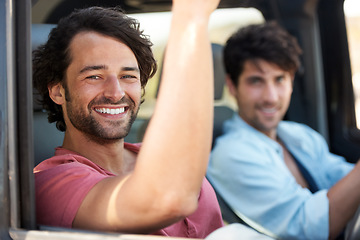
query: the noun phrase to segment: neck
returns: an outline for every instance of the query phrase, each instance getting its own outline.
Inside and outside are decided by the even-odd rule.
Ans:
[[[271,139],[275,141],[278,141],[277,132],[276,127],[275,129],[267,130],[268,131],[257,129],[257,130],[265,135]]]
[[[76,132],[72,131],[71,135],[68,131],[66,131],[62,147],[72,151],[74,151],[85,157],[96,164],[109,171],[117,175],[128,173],[130,171],[132,171],[133,167],[134,159],[129,157],[129,153],[124,148],[124,139],[109,141],[95,141],[90,139],[80,132]]]
[[[266,135],[270,138],[276,141],[278,141],[277,132],[278,131],[275,130],[268,132]]]

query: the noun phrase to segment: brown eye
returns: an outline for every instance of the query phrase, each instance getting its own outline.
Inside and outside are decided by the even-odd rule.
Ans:
[[[135,75],[127,74],[122,76],[119,78],[125,80],[123,81],[132,82],[130,83],[138,81],[138,77]]]
[[[92,75],[87,77],[86,78],[86,79],[97,80],[101,79],[100,76],[96,75]]]
[[[248,79],[248,83],[252,85],[260,84],[262,81],[262,79],[258,77],[252,77]]]
[[[278,76],[276,79],[277,82],[281,82],[284,81],[285,77],[283,76]]]
[[[137,78],[135,76],[131,75],[125,75],[121,78]]]

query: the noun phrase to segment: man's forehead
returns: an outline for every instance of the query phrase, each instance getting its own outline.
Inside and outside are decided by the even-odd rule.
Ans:
[[[133,51],[125,44],[121,41],[115,38],[110,36],[104,35],[100,33],[92,31],[82,31],[75,35],[71,41],[69,45],[68,51],[68,55],[70,59],[70,65],[75,61],[83,67],[88,65],[95,66],[102,65],[106,66],[106,62],[111,63],[117,62],[118,63],[125,64],[129,67],[135,68],[138,67],[137,60]]]
[[[249,71],[256,72],[264,74],[267,72],[271,71],[272,73],[276,72],[279,74],[291,73],[289,71],[285,70],[275,63],[264,59],[256,58],[258,59],[250,59],[245,61],[244,66],[244,73],[246,70]]]
[[[134,53],[130,47],[121,39],[113,36],[107,35],[97,31],[91,30],[83,30],[81,31],[80,31],[74,35],[69,43],[68,49],[71,53],[71,50],[75,47],[73,46],[77,44],[81,47],[86,47],[85,42],[89,42],[90,43],[98,41],[112,41],[116,42],[121,45],[125,46],[127,48],[134,54]],[[99,45],[93,45],[92,49],[93,48],[97,47]]]

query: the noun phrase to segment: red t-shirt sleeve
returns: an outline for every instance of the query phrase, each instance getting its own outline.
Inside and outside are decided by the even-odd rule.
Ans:
[[[71,228],[75,216],[83,200],[86,195],[94,185],[103,179],[109,177],[99,172],[87,165],[76,161],[74,161],[49,168],[35,171],[35,176],[37,220],[37,224],[70,228]]]

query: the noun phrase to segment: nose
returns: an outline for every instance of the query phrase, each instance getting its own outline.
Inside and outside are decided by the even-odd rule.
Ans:
[[[107,98],[111,99],[116,102],[117,101],[123,98],[125,94],[125,92],[120,83],[119,79],[115,76],[108,76],[108,77],[104,84],[105,84],[104,96]]]
[[[263,92],[263,97],[266,102],[273,103],[277,101],[278,101],[279,95],[278,89],[274,84],[270,83],[268,84],[266,84],[266,85]]]

